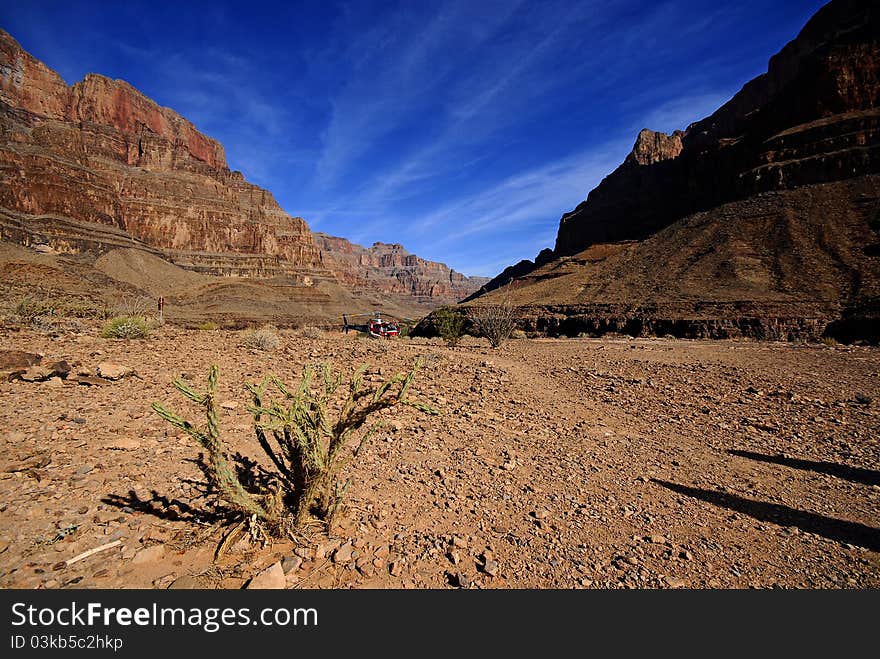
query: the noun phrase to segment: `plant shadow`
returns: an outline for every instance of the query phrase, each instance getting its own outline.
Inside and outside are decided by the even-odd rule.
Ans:
[[[785,526],[793,526],[805,532],[815,534],[840,543],[855,545],[875,551],[880,551],[880,530],[860,523],[847,521],[796,509],[783,505],[753,500],[727,493],[688,486],[652,478],[654,483],[678,493],[705,501],[714,505],[741,513],[762,521]]]
[[[880,471],[854,467],[847,465],[823,461],[816,461],[768,455],[742,450],[727,450],[728,454],[757,461],[781,465],[801,470],[806,470],[829,475],[852,482],[868,485],[880,485]]]

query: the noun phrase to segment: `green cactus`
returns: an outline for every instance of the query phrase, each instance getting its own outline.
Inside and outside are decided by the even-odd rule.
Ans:
[[[338,475],[343,466],[356,457],[368,439],[382,424],[377,423],[362,431],[371,416],[380,411],[400,404],[414,407],[426,413],[437,414],[432,408],[411,400],[406,396],[422,363],[418,360],[408,373],[400,373],[373,388],[364,387],[365,365],[357,369],[351,379],[344,400],[336,396],[342,382],[341,374],[333,374],[329,366],[324,364],[317,382],[315,370],[307,365],[297,389],[290,389],[274,375],[267,375],[260,383],[245,385],[253,400],[247,410],[252,414],[256,439],[274,467],[274,472],[266,485],[245,487],[227,457],[221,436],[216,399],[218,368],[211,366],[206,393],[199,393],[181,380],[176,380],[173,385],[190,400],[205,409],[206,425],[200,429],[158,403],[151,405],[159,415],[194,438],[208,452],[208,475],[220,496],[231,508],[248,516],[255,516],[274,533],[301,526],[313,515],[330,526],[350,483],[339,483]],[[267,396],[270,384],[281,394],[281,400],[271,400]],[[355,438],[354,446],[347,453],[342,450]],[[331,410],[338,410],[332,421]]]

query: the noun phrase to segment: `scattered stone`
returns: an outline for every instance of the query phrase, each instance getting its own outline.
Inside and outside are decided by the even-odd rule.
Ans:
[[[347,563],[351,561],[352,557],[353,547],[351,542],[348,542],[337,548],[333,554],[332,559],[334,563]]]
[[[130,563],[133,565],[140,565],[157,561],[161,559],[165,554],[165,546],[162,544],[158,544],[139,550]]]
[[[855,396],[855,402],[862,405],[870,405],[873,401],[872,397],[869,396],[862,393],[857,393]]]
[[[77,376],[76,382],[81,385],[90,386],[99,386],[106,385],[107,381],[101,378],[93,376]]]
[[[665,536],[657,534],[646,537],[649,543],[656,544],[665,544],[669,541]]]
[[[389,572],[391,576],[395,577],[399,577],[403,572],[403,562],[399,560],[390,563],[389,568]]]
[[[468,588],[470,584],[470,579],[464,572],[446,572],[449,583],[454,587],[461,588]]]
[[[239,407],[239,403],[236,401],[227,401],[220,403],[220,407],[227,410],[233,410]]]
[[[459,536],[453,536],[451,540],[451,546],[462,549],[467,547],[467,541]]]
[[[281,562],[279,561],[262,571],[252,578],[248,584],[246,589],[286,589],[286,583],[285,574]]]
[[[493,577],[497,575],[499,568],[499,564],[497,560],[491,558],[487,558],[484,562],[481,569],[486,574],[491,577]]]
[[[35,365],[28,368],[25,372],[20,375],[21,379],[27,382],[37,382],[47,380],[51,375],[52,371],[45,367],[37,365]]]
[[[684,580],[676,577],[666,576],[664,579],[670,588],[676,589],[685,587],[687,582]]]
[[[184,575],[174,580],[168,587],[170,589],[182,589],[187,590],[204,589],[205,587],[203,583],[196,577],[189,575]]]
[[[287,556],[282,559],[281,563],[283,571],[286,575],[296,571],[301,567],[303,563],[303,559],[298,556]]]
[[[96,373],[99,377],[109,380],[118,380],[130,375],[133,373],[133,369],[127,366],[122,365],[109,362],[102,362],[97,366]]]

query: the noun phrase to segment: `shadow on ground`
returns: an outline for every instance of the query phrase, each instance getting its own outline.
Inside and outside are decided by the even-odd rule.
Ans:
[[[805,532],[812,533],[840,543],[856,545],[875,551],[880,551],[880,530],[863,524],[829,517],[796,509],[783,505],[757,501],[727,493],[688,486],[652,478],[654,483],[678,493],[705,501],[714,505],[738,512],[762,521],[785,526],[793,526]]]
[[[781,465],[801,470],[806,470],[829,475],[853,482],[868,485],[880,485],[880,471],[861,468],[830,462],[806,460],[781,456],[773,456],[742,450],[729,450],[728,454],[758,461]]]

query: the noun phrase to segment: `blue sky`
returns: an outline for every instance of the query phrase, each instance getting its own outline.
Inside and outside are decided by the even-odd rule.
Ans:
[[[178,2],[5,0],[0,6],[0,25],[71,84],[90,72],[125,79],[161,104],[175,109],[225,146],[229,165],[272,193],[289,214],[305,217],[312,228],[362,243],[399,242],[419,256],[443,262],[465,274],[490,276],[554,243],[560,215],[574,207],[625,158],[642,127],[671,132],[709,114],[767,66],[767,59],[791,39],[824,2],[764,0],[738,2],[572,1],[412,0],[401,2]]]

